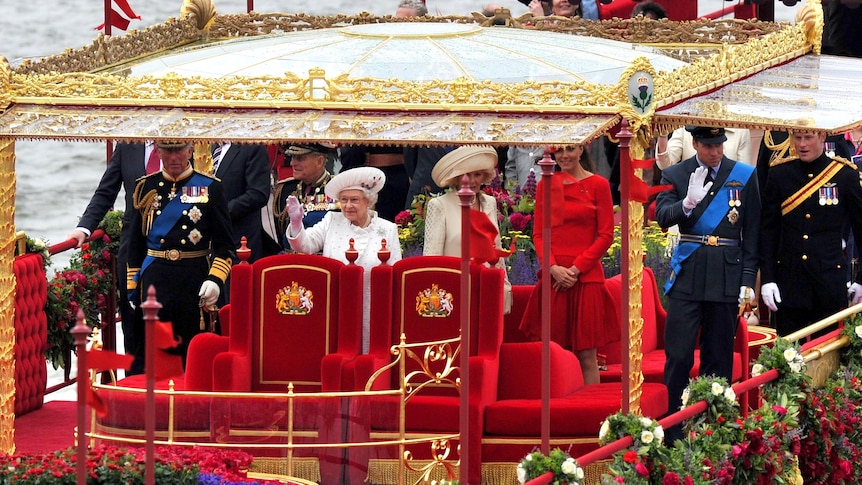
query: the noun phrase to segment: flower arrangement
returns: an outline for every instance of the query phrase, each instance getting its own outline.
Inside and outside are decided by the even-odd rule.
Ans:
[[[398,227],[399,241],[401,245],[403,258],[423,255],[425,224],[425,206],[430,196],[427,194],[423,193],[415,196],[411,204],[411,209],[402,211],[396,215],[395,222]]]
[[[604,445],[630,435],[634,441],[633,448],[640,449],[646,454],[647,449],[663,445],[664,431],[661,425],[654,419],[633,414],[625,414],[619,412],[607,418],[602,424],[599,433],[599,443]]]
[[[217,485],[278,483],[267,481],[263,482],[248,479],[247,470],[252,462],[252,456],[244,452],[196,447],[155,447],[155,483],[183,485]],[[76,483],[76,448],[69,449],[47,453],[25,455],[21,454],[0,456],[0,484],[33,485],[56,485]],[[144,484],[145,452],[144,448],[123,448],[105,445],[100,445],[88,450],[87,457],[88,484]]]
[[[107,310],[107,296],[117,291],[112,276],[114,269],[114,263],[118,250],[122,211],[112,211],[106,215],[99,227],[105,231],[105,235],[100,239],[83,244],[80,253],[72,257],[68,267],[56,273],[48,283],[47,303],[45,308],[48,324],[48,346],[45,351],[46,358],[56,369],[68,365],[67,359],[74,349],[73,339],[69,331],[76,323],[79,309],[83,311],[86,323],[93,328],[100,327],[101,321],[100,315]]]
[[[535,174],[531,172],[523,188],[516,184],[514,188],[507,190],[502,187],[499,172],[492,181],[482,190],[497,200],[498,220],[500,231],[502,248],[509,248],[512,252],[508,259],[507,268],[510,282],[514,285],[535,285],[538,279],[538,271],[540,267],[532,235],[534,226],[535,197],[537,184]]]
[[[764,401],[775,402],[781,396],[786,395],[798,402],[805,397],[803,392],[810,386],[810,378],[804,371],[805,367],[804,359],[799,350],[798,346],[783,338],[777,338],[772,347],[763,348],[752,368],[752,376],[757,376],[767,371],[774,369],[778,370],[780,378],[764,385],[761,390]]]
[[[670,274],[670,262],[675,246],[675,240],[669,237],[665,231],[653,220],[643,227],[642,248],[645,266],[651,268],[656,278],[658,288],[662,289]],[[617,224],[614,228],[614,239],[606,254],[602,259],[602,263],[605,270],[605,277],[609,278],[620,273],[622,268],[621,263],[622,253],[621,226]],[[660,295],[663,305],[667,305],[666,296],[660,289]]]
[[[517,468],[517,476],[518,480],[521,484],[534,479],[548,472],[553,472],[554,478],[551,485],[579,485],[584,478],[584,471],[569,454],[557,448],[550,451],[548,457],[539,451],[535,451],[527,455],[522,459]]]
[[[36,253],[41,255],[43,259],[43,268],[46,272],[51,263],[51,255],[47,243],[41,239],[37,238],[32,238],[29,236],[25,235],[25,253]],[[16,256],[18,255],[16,247]]]

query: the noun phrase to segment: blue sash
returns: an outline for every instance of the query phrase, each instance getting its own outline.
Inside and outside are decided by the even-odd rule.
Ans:
[[[691,233],[697,235],[709,235],[713,233],[728,210],[727,200],[729,200],[727,194],[730,190],[725,183],[730,180],[743,180],[746,185],[754,172],[754,167],[737,161],[727,179],[693,227]],[[665,295],[669,292],[682,268],[682,263],[702,245],[694,242],[678,242],[670,263],[671,273],[664,286]]]
[[[155,219],[147,237],[147,248],[156,250],[160,249],[161,245],[160,241],[177,223],[185,210],[189,208],[194,204],[193,202],[183,203],[179,195],[172,199],[163,207],[160,216]],[[189,186],[208,187],[214,179],[197,173],[193,173],[188,182],[184,186]],[[155,259],[153,256],[147,255],[143,261],[140,270],[134,275],[133,280],[138,284],[143,273]],[[130,292],[130,297],[136,298],[137,290]]]

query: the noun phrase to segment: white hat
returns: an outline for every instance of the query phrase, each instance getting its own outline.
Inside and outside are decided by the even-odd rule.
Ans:
[[[340,192],[352,189],[361,190],[369,194],[375,194],[379,192],[385,183],[386,177],[383,171],[374,167],[358,167],[341,172],[330,179],[326,184],[324,190],[327,197],[334,200],[338,200]]]
[[[484,184],[489,182],[496,176],[497,152],[489,146],[462,146],[446,154],[437,162],[432,171],[432,178],[439,187],[457,187],[463,175],[478,171],[485,172],[485,177],[480,183]]]

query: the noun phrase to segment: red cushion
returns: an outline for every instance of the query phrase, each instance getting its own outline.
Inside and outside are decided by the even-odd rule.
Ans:
[[[666,357],[663,350],[657,350],[644,355],[641,366],[643,375],[646,382],[662,383]],[[600,371],[600,376],[601,382],[620,382],[622,368],[622,364],[607,364],[607,370]],[[732,378],[735,383],[743,378],[742,356],[738,352],[734,352],[733,357],[733,363]],[[693,378],[699,375],[699,350],[695,350],[695,361],[689,376]]]
[[[621,407],[622,391],[621,385],[617,383],[589,385],[566,397],[550,399],[551,432],[553,436],[597,436],[602,422],[609,416],[619,411]],[[485,409],[485,436],[493,435],[506,436],[540,436],[541,428],[541,401],[537,399],[515,399],[499,401],[491,404]],[[641,402],[643,415],[657,418],[663,416],[667,410],[667,389],[662,384],[646,383],[643,387]]]
[[[108,411],[106,416],[96,418],[101,425],[125,429],[144,430],[146,416],[145,409],[146,393],[133,393],[111,389],[98,389],[98,395],[106,405]],[[208,430],[210,426],[210,397],[186,396],[174,396],[173,412],[174,430]],[[169,395],[157,393],[155,397],[156,411],[156,430],[167,430],[170,414]],[[133,375],[117,382],[117,386],[139,389],[146,389],[146,375]],[[174,390],[179,391],[185,390],[184,378],[180,376],[173,379],[175,383]],[[155,389],[167,390],[170,379],[156,381]]]

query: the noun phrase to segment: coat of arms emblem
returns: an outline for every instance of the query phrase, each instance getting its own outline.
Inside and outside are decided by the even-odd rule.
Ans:
[[[431,288],[427,288],[419,292],[416,298],[416,310],[420,317],[449,317],[453,310],[453,294],[445,289],[439,288],[438,284],[433,284]]]
[[[311,311],[313,307],[313,292],[293,281],[289,287],[285,287],[279,290],[276,296],[276,308],[279,314],[294,315],[308,315]]]

